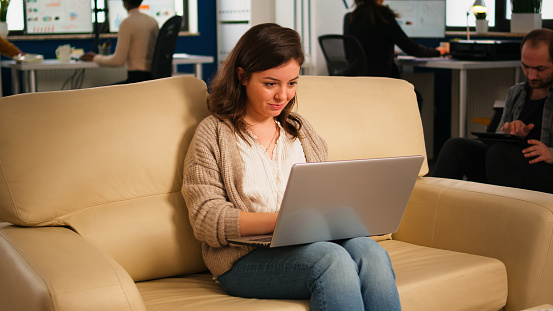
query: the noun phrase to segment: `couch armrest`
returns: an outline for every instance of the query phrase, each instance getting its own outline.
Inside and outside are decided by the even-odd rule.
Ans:
[[[428,177],[423,177],[417,181],[398,232],[394,235],[394,239],[426,246],[497,258],[505,264],[507,269],[509,293],[506,310],[519,310],[533,306],[553,302],[553,195],[539,192],[463,181]]]
[[[9,310],[146,310],[145,305],[132,279],[116,262],[88,243],[78,235],[69,229],[60,227],[29,228],[13,226],[7,223],[0,223],[0,307]]]

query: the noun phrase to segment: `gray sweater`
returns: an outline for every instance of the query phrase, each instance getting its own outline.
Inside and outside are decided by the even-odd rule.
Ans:
[[[240,237],[239,218],[240,211],[253,212],[252,204],[243,191],[244,165],[238,149],[232,123],[221,121],[210,115],[200,123],[187,152],[184,165],[184,180],[182,188],[182,193],[188,209],[190,222],[196,238],[202,242],[202,252],[205,263],[214,276],[218,276],[230,270],[235,261],[252,251],[254,247],[229,245],[227,238]],[[296,114],[301,121],[303,125],[299,133],[299,138],[308,162],[318,162],[327,160],[327,146],[323,139],[315,133],[314,129],[307,120]]]

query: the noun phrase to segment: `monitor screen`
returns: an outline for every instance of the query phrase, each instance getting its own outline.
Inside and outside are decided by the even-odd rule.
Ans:
[[[20,31],[24,30],[25,25],[24,20],[23,0],[11,0],[8,7],[7,16],[7,23],[9,31]]]
[[[446,26],[451,27],[467,27],[467,17],[468,19],[468,25],[474,27],[476,23],[474,14],[471,13],[470,10],[474,1],[446,0]],[[495,27],[495,1],[485,1],[485,5],[487,9],[487,18],[489,27]],[[467,12],[469,13],[467,16]]]
[[[90,33],[93,31],[92,20],[92,10],[90,0],[25,0],[25,17],[26,31],[28,34],[61,33]]]
[[[169,18],[177,14],[175,0],[144,0],[139,9],[140,11],[153,17],[156,19],[160,28]],[[121,21],[127,16],[127,12],[121,0],[108,0],[108,19],[110,32],[114,33],[118,32]],[[182,9],[182,0],[180,7]],[[178,14],[182,16],[182,12]]]
[[[422,38],[441,38],[445,36],[445,20],[446,4],[445,0],[388,0],[384,3],[389,6],[394,12],[398,14],[397,20],[400,26],[409,37]]]
[[[543,0],[542,2],[542,6],[541,10],[542,20],[549,19],[553,19],[553,0]],[[506,0],[506,19],[510,20],[511,18],[511,0]]]

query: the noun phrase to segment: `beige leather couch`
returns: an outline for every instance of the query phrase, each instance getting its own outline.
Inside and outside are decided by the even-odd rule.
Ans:
[[[206,85],[201,81],[188,76],[128,85],[69,91],[17,95],[0,99],[0,217],[4,222],[0,224],[0,310],[308,310],[308,301],[243,299],[229,296],[211,279],[202,261],[199,244],[192,234],[185,205],[180,193],[183,159],[197,123],[206,116]],[[553,302],[553,195],[467,182],[421,177],[416,184],[399,231],[392,238],[380,242],[391,257],[404,310],[516,310]],[[332,160],[419,154],[425,154],[422,128],[412,85],[403,81],[381,78],[305,77],[298,86],[299,112],[308,117],[328,143]],[[429,171],[426,162],[421,169],[420,177]]]

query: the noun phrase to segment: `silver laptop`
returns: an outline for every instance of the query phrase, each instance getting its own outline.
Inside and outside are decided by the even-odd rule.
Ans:
[[[295,164],[292,168],[286,188],[273,235],[251,236],[229,239],[230,243],[236,244],[275,247],[344,239],[363,236],[372,236],[397,232],[405,209],[424,159],[423,156],[396,157],[341,161]]]

